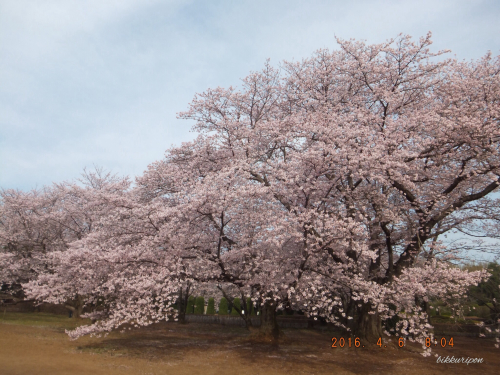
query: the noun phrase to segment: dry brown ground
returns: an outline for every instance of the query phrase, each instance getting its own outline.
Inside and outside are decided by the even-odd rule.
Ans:
[[[240,375],[273,374],[418,374],[500,374],[500,350],[494,348],[492,340],[454,337],[455,346],[451,348],[437,348],[434,352],[441,356],[470,357],[484,358],[484,364],[439,364],[434,356],[425,358],[416,352],[418,347],[397,348],[393,347],[383,348],[378,347],[331,349],[332,333],[309,330],[284,330],[285,336],[277,346],[251,342],[245,329],[231,327],[191,324],[182,326],[175,323],[166,323],[131,331],[125,334],[114,333],[106,338],[84,338],[70,342],[63,330],[73,326],[78,322],[62,317],[51,318],[44,315],[28,314],[30,319],[19,319],[28,315],[8,314],[2,317],[0,312],[0,375],[70,374],[74,375],[85,374],[190,374],[236,374]]]

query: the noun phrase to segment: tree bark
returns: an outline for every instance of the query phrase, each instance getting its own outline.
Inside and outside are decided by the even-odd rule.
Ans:
[[[243,293],[241,293],[241,302],[242,300],[240,307],[242,308],[237,308],[234,304],[234,298],[231,297],[227,295],[227,294],[222,287],[217,288],[221,291],[224,297],[229,302],[231,309],[234,308],[242,319],[245,321],[245,328],[249,330],[250,331],[252,331],[253,325],[251,320],[251,316],[250,311],[248,311],[246,304],[246,299]]]
[[[70,312],[70,317],[80,318],[83,311],[84,304],[83,299],[83,297],[79,295],[78,294],[74,300],[68,302],[65,306]]]
[[[246,300],[246,299],[243,293],[241,293],[241,302],[240,307],[242,308],[237,308],[237,306],[234,306],[234,299],[230,300],[233,307],[238,313],[240,316],[245,322],[245,327],[250,331],[251,331],[253,326],[252,324],[250,311],[248,311]],[[229,300],[225,293],[224,292],[224,296]]]
[[[181,325],[186,323],[186,319],[185,318],[186,314],[187,304],[189,296],[189,291],[190,287],[188,286],[186,289],[186,293],[183,293],[183,289],[182,286],[179,290],[178,309],[178,321]]]
[[[276,316],[276,309],[277,305],[275,301],[267,301],[261,306],[260,318],[261,324],[259,329],[255,331],[255,335],[259,338],[265,341],[276,342],[280,335],[280,331],[277,323]]]
[[[354,333],[357,337],[370,343],[376,343],[378,339],[382,337],[382,324],[381,319],[378,313],[376,311],[373,315],[368,313],[372,311],[370,304],[364,304],[360,309],[358,318]]]

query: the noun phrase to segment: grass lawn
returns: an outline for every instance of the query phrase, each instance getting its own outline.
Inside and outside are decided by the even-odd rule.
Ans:
[[[437,348],[434,352],[443,357],[479,357],[485,359],[483,364],[438,364],[434,356],[425,358],[418,354],[419,346],[399,348],[389,344],[387,348],[380,348],[375,345],[364,348],[331,348],[333,333],[313,330],[286,329],[279,345],[262,344],[251,341],[247,331],[243,328],[214,325],[163,323],[144,328],[131,330],[124,334],[114,333],[105,338],[82,338],[71,342],[63,331],[87,322],[63,316],[37,313],[0,313],[0,375],[75,374],[175,374],[184,375],[236,374],[240,375],[275,374],[447,374],[496,374],[500,372],[500,350],[494,348],[492,340],[456,337],[454,348]]]

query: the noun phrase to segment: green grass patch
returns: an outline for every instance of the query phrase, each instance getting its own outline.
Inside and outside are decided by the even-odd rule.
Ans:
[[[431,323],[453,323],[453,318],[452,320],[450,316],[446,316],[440,315],[442,316],[431,316]]]
[[[60,315],[45,313],[40,313],[0,312],[0,323],[26,326],[47,327],[60,331],[63,331],[67,329],[74,329],[79,326],[89,324],[92,322],[88,319],[69,318],[65,315]]]

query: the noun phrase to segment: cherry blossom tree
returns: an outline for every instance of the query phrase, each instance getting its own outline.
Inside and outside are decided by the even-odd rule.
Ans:
[[[82,335],[104,332],[121,327],[128,323],[136,326],[150,324],[174,315],[172,306],[178,294],[184,290],[188,293],[193,280],[186,271],[186,262],[196,261],[185,248],[172,246],[176,243],[167,236],[172,235],[169,230],[175,223],[177,209],[174,201],[170,202],[164,197],[155,197],[152,192],[145,193],[144,189],[107,189],[90,192],[89,201],[90,207],[102,207],[106,211],[97,217],[94,223],[94,230],[70,243],[63,251],[55,251],[50,254],[52,265],[51,272],[45,272],[25,285],[29,296],[45,302],[60,303],[73,296],[84,296],[86,305],[94,309],[86,315],[94,320],[93,324],[81,327],[70,333],[71,337],[76,338]]]
[[[35,279],[40,275],[52,273],[54,269],[52,254],[66,251],[71,243],[84,237],[98,228],[99,219],[109,214],[110,206],[106,199],[108,195],[121,195],[128,189],[130,182],[126,179],[121,179],[97,168],[93,173],[85,171],[79,183],[66,182],[25,193],[20,191],[6,190],[1,192],[0,221],[0,282],[17,286]],[[75,293],[67,303],[67,307],[79,315],[83,306],[82,296]],[[69,285],[79,277],[64,281]]]
[[[55,247],[61,245],[59,228],[51,228],[50,232],[43,229],[48,223],[41,218],[41,214],[54,210],[54,201],[47,199],[49,195],[34,191],[27,193],[19,191],[10,190],[1,192],[1,215],[0,238],[2,251],[0,255],[0,279],[3,285],[10,286],[11,291],[15,294],[20,294],[20,284],[33,278],[46,267],[45,256],[50,245]]]
[[[434,238],[466,223],[482,219],[474,212],[498,186],[499,59],[488,56],[471,63],[437,59],[443,52],[431,53],[428,48],[431,43],[429,35],[415,43],[406,35],[376,46],[360,42],[339,40],[340,50],[331,52],[324,50],[299,63],[285,63],[279,72],[267,65],[262,72],[252,74],[244,80],[242,90],[228,89],[210,90],[196,97],[191,106],[181,117],[197,120],[196,128],[212,146],[209,158],[213,165],[226,165],[231,159],[233,168],[246,173],[248,179],[267,191],[289,225],[287,229],[303,241],[302,258],[296,270],[297,280],[305,274],[312,278],[329,277],[338,289],[346,289],[354,300],[360,300],[360,290],[380,289],[371,296],[366,293],[356,305],[356,334],[369,338],[378,337],[382,331],[378,307],[385,311],[390,302],[375,297],[387,289],[394,291],[415,271],[417,257],[423,253],[430,263],[438,254],[438,248],[431,243]],[[461,285],[460,290],[479,280],[480,275],[472,274],[466,277],[451,271],[448,275],[457,275],[449,286]],[[422,301],[413,302],[414,309],[421,310],[427,296],[422,296]],[[428,285],[425,289],[431,295],[433,288]],[[432,272],[443,275],[436,266]]]
[[[33,283],[38,295],[57,300],[73,292],[106,300],[106,309],[99,312],[100,321],[72,333],[73,337],[118,328],[127,323],[143,325],[168,317],[180,287],[192,282],[234,288],[262,304],[262,332],[277,336],[275,310],[291,304],[315,316],[322,316],[367,340],[376,340],[386,332],[422,342],[430,330],[425,307],[429,298],[456,298],[486,275],[448,267],[441,259],[443,247],[436,238],[455,229],[466,228],[470,231],[498,215],[498,202],[491,197],[499,185],[500,60],[488,54],[478,61],[464,62],[442,58],[444,52],[430,53],[430,34],[416,42],[406,35],[378,45],[339,40],[338,51],[319,50],[311,58],[295,63],[284,63],[278,71],[267,63],[262,71],[253,73],[243,80],[241,90],[217,88],[198,95],[180,118],[194,119],[199,136],[193,141],[168,150],[164,160],[153,163],[126,196],[107,197],[117,209],[101,218],[98,230],[72,243],[69,250],[58,252],[58,271]],[[81,275],[75,291],[56,287],[73,275]]]

